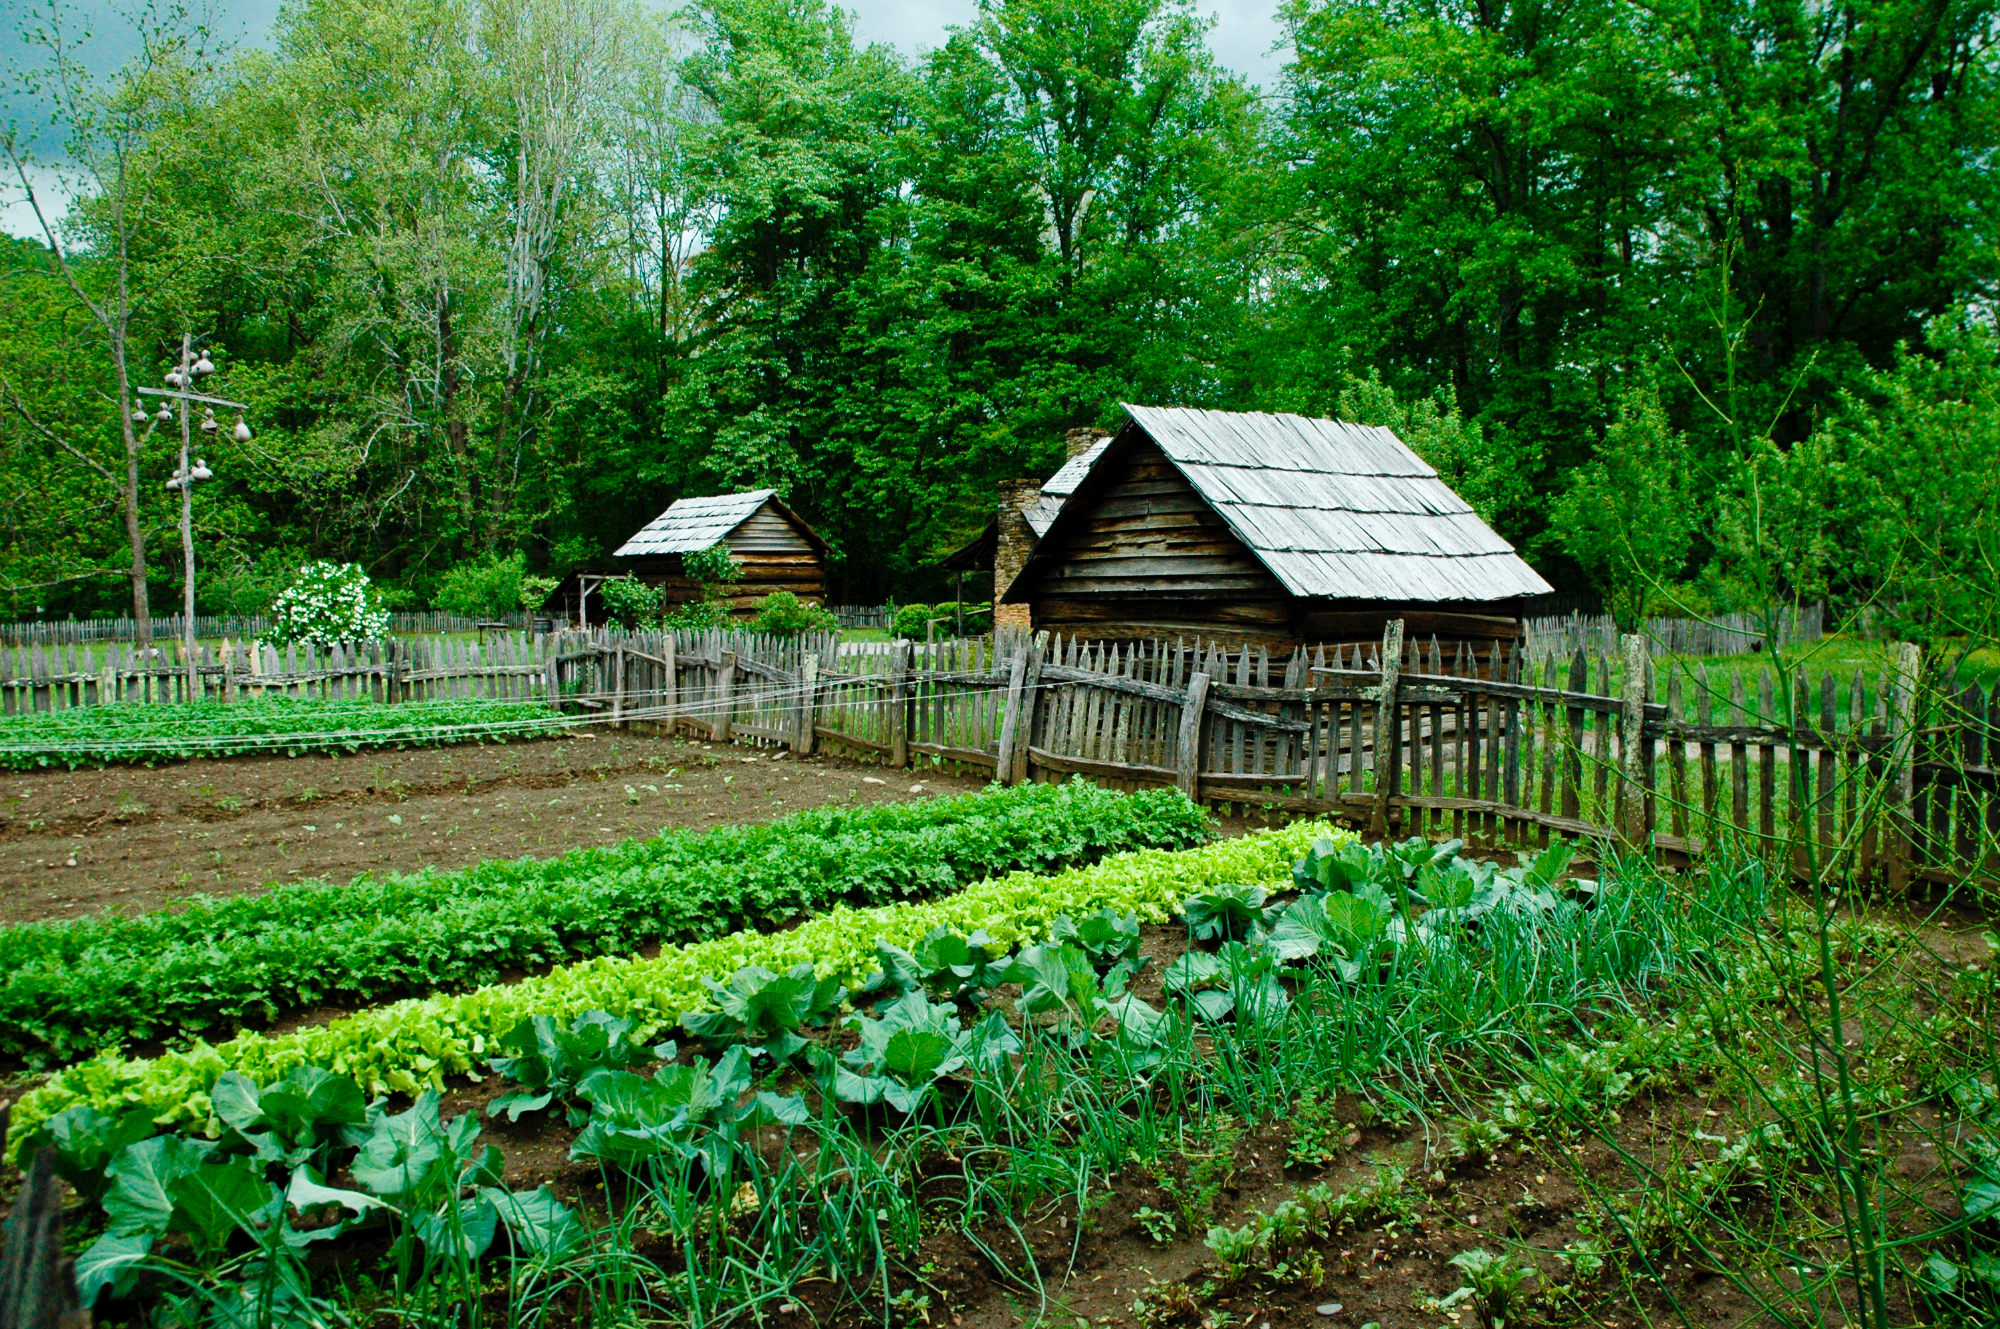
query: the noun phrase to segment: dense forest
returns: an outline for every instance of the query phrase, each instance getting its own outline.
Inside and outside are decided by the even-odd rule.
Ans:
[[[1622,614],[1817,599],[1920,634],[1991,634],[2000,541],[2000,348],[1996,335],[1996,0],[1286,0],[1292,62],[1261,90],[1217,68],[1188,0],[985,0],[975,21],[919,61],[855,40],[846,16],[821,0],[707,0],[670,15],[612,0],[297,0],[266,51],[216,52],[186,14],[151,9],[138,58],[115,80],[92,82],[52,12],[27,17],[32,82],[83,192],[43,238],[9,241],[0,288],[0,578],[15,615],[130,612],[135,556],[156,604],[179,595],[173,429],[132,423],[130,387],[159,384],[189,332],[220,366],[209,386],[249,405],[254,438],[205,449],[216,478],[195,501],[204,612],[256,611],[306,558],[359,561],[402,605],[429,605],[448,570],[514,558],[553,574],[600,558],[676,496],[769,484],[831,541],[836,599],[924,598],[944,585],[933,560],[980,527],[1000,480],[1053,471],[1068,428],[1115,423],[1120,401],[1330,414],[1396,427],[1560,588],[1600,588]],[[15,136],[15,182],[36,178]]]

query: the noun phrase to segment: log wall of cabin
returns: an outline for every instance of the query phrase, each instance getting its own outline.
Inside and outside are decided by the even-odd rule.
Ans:
[[[1379,643],[1386,622],[1401,617],[1411,638],[1452,648],[1463,641],[1484,659],[1492,643],[1517,639],[1521,629],[1511,601],[1472,605],[1298,598],[1291,596],[1150,440],[1127,453],[1118,472],[1068,529],[1058,561],[1041,566],[1031,599],[1034,629],[1106,640],[1197,639],[1262,646],[1287,657],[1300,643]]]
[[[1292,649],[1292,598],[1158,449],[1148,441],[1135,445],[1119,463],[1119,472],[1069,528],[1059,561],[1041,567],[1031,598],[1034,629],[1110,639],[1213,638]]]
[[[738,581],[721,588],[722,598],[734,618],[751,618],[758,612],[758,600],[777,591],[790,591],[800,599],[817,605],[826,603],[826,578],[823,557],[789,519],[767,503],[723,538],[742,571]],[[646,583],[662,587],[664,607],[671,608],[701,599],[701,586],[683,574],[680,555],[632,560],[632,572]]]

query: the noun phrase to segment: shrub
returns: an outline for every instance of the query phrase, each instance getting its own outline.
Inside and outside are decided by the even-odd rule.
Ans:
[[[758,603],[758,614],[750,625],[752,631],[787,636],[814,631],[832,631],[838,627],[833,615],[821,606],[802,601],[790,591],[778,591],[764,597]]]
[[[279,595],[273,607],[267,639],[278,646],[303,643],[329,646],[337,642],[356,642],[382,638],[389,630],[389,615],[365,572],[356,564],[337,564],[323,560],[305,564],[291,586]]]
[[[683,573],[706,589],[715,588],[737,581],[741,574],[741,566],[735,561],[726,545],[719,543],[710,548],[683,556]]]
[[[717,601],[690,601],[662,616],[661,625],[669,630],[694,631],[709,631],[723,629],[729,625],[729,614],[727,608]]]
[[[523,582],[526,575],[526,555],[518,551],[507,558],[490,557],[456,566],[444,577],[434,598],[437,608],[477,618],[489,618],[514,610],[523,598]]]
[[[530,612],[538,610],[548,598],[561,584],[561,578],[537,575],[522,576],[517,602],[520,609]]]
[[[927,634],[927,622],[934,614],[932,607],[925,604],[914,603],[900,606],[895,611],[891,634],[894,639],[924,640]]]
[[[941,602],[932,607],[929,617],[949,619],[949,624],[940,624],[940,631],[948,631],[953,635],[959,635],[961,621],[966,635],[983,633],[990,630],[991,624],[992,605],[988,602]]]
[[[603,581],[598,590],[607,615],[617,625],[629,629],[644,627],[658,621],[662,597],[662,590],[631,577]]]

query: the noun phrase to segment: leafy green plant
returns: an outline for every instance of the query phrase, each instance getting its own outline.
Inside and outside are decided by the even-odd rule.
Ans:
[[[98,1200],[110,1183],[106,1171],[111,1161],[127,1147],[159,1133],[149,1113],[135,1105],[124,1102],[105,1112],[89,1104],[75,1104],[54,1115],[24,1138],[19,1156],[24,1159],[43,1147],[54,1148],[56,1172],[86,1200]]]
[[[891,634],[893,639],[920,641],[927,640],[929,620],[935,616],[931,605],[917,603],[898,605],[892,621]]]
[[[727,1050],[713,1065],[698,1057],[692,1065],[665,1066],[649,1079],[621,1070],[598,1069],[585,1079],[577,1092],[592,1106],[583,1131],[570,1150],[573,1158],[595,1158],[630,1170],[657,1160],[698,1161],[711,1177],[726,1176],[731,1170],[744,1128],[769,1123],[804,1125],[812,1116],[801,1098],[764,1091],[745,1097],[755,1079],[748,1050],[740,1045]]]
[[[289,1170],[311,1163],[326,1171],[328,1156],[345,1129],[366,1121],[366,1106],[361,1088],[350,1078],[313,1066],[298,1066],[262,1089],[247,1077],[233,1071],[220,1076],[210,1093],[212,1111],[228,1129],[223,1141],[226,1147],[247,1149],[260,1162],[281,1164]]]
[[[1050,926],[1049,941],[1073,945],[1085,954],[1099,974],[1106,976],[1107,988],[1112,982],[1111,974],[1117,973],[1119,983],[1129,982],[1143,967],[1140,929],[1136,915],[1105,908],[1072,921],[1068,916],[1058,917]]]
[[[1379,858],[1357,839],[1351,837],[1338,841],[1325,836],[1315,840],[1306,853],[1291,867],[1294,888],[1303,893],[1323,892],[1341,890],[1351,891],[1370,880]]]
[[[1177,1224],[1173,1213],[1156,1210],[1148,1206],[1142,1206],[1133,1214],[1134,1220],[1154,1243],[1164,1245],[1171,1243],[1177,1234]]]
[[[1482,1249],[1473,1249],[1455,1255],[1449,1262],[1461,1271],[1464,1287],[1471,1289],[1484,1319],[1491,1329],[1502,1329],[1511,1320],[1516,1319],[1523,1285],[1537,1274],[1532,1266],[1515,1264],[1511,1253],[1494,1254]]]
[[[990,1067],[1022,1045],[995,1011],[970,1030],[963,1029],[952,1004],[932,1004],[922,992],[914,991],[882,1005],[876,1018],[858,1014],[847,1022],[860,1034],[860,1044],[833,1064],[832,1092],[843,1101],[864,1105],[883,1103],[906,1114],[914,1114],[931,1098],[939,1081],[969,1063]]]
[[[972,1001],[1008,980],[1009,958],[983,930],[976,930],[968,938],[942,926],[925,935],[909,950],[879,940],[875,948],[880,969],[864,986],[866,992],[884,988],[900,996],[921,989],[945,999]]]
[[[783,1064],[809,1043],[799,1032],[802,1027],[825,1025],[846,999],[846,987],[838,978],[816,979],[813,963],[804,960],[781,975],[756,964],[739,970],[724,985],[710,980],[705,984],[715,995],[716,1009],[709,1012],[688,1012],[681,1016],[682,1026],[713,1048],[738,1042]]]
[[[1172,790],[1125,796],[1077,784],[1024,786],[906,804],[818,809],[764,824],[662,835],[540,860],[484,863],[464,870],[388,876],[341,886],[289,885],[255,896],[195,901],[175,912],[0,928],[0,1051],[37,1063],[84,1056],[114,1043],[204,1034],[233,1022],[335,998],[370,1004],[409,991],[430,992],[497,981],[508,971],[581,956],[631,953],[651,941],[696,942],[743,928],[753,932],[839,902],[867,904],[940,895],[987,876],[1078,863],[1145,845],[1182,846],[1206,838],[1204,815]],[[714,995],[697,987],[670,1016],[709,1006]],[[495,1042],[531,1011],[513,1013],[484,1037]],[[560,1012],[564,1017],[607,1004],[588,998]],[[757,961],[746,954],[708,978]]]
[[[1240,940],[1267,923],[1276,910],[1267,906],[1267,892],[1260,883],[1220,883],[1209,889],[1190,896],[1183,902],[1181,911],[1193,935],[1200,940]]]
[[[1228,942],[1214,954],[1187,951],[1170,964],[1162,980],[1166,992],[1182,996],[1203,1019],[1213,1022],[1234,1016],[1264,1023],[1278,1018],[1289,1005],[1289,997],[1278,978],[1276,955],[1266,947],[1251,948],[1239,942]]]
[[[707,588],[730,584],[740,580],[743,570],[726,544],[718,543],[706,549],[683,555],[682,568],[684,575]]]
[[[650,626],[659,620],[662,601],[662,590],[631,576],[605,579],[596,589],[609,619],[618,626],[630,630]]]
[[[1318,956],[1332,963],[1343,979],[1352,982],[1371,971],[1394,950],[1391,935],[1393,907],[1378,885],[1366,881],[1354,894],[1336,893],[1302,896],[1286,907],[1269,933],[1269,944],[1279,961],[1293,961]]]
[[[547,1016],[535,1015],[522,1020],[499,1041],[509,1055],[488,1059],[488,1068],[522,1086],[493,1099],[486,1108],[489,1117],[505,1112],[511,1122],[558,1102],[570,1103],[569,1118],[572,1125],[580,1124],[586,1112],[573,1105],[580,1083],[599,1069],[621,1069],[673,1058],[676,1048],[669,1042],[647,1049],[630,1041],[631,1022],[597,1010],[582,1013],[565,1026]]]
[[[761,598],[756,605],[757,613],[748,626],[752,632],[784,636],[795,636],[810,632],[827,632],[837,630],[838,624],[833,614],[822,606],[802,601],[791,591],[778,591]]]

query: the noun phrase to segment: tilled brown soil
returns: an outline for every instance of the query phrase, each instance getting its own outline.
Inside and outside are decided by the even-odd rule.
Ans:
[[[460,867],[488,859],[539,858],[670,829],[759,821],[830,803],[870,804],[976,789],[980,782],[961,776],[880,769],[825,755],[799,759],[778,751],[608,730],[557,739],[327,756],[229,758],[140,767],[9,773],[0,778],[0,923],[78,916],[107,907],[133,913],[166,906],[195,893],[226,896],[299,879],[345,881],[365,873]]]

